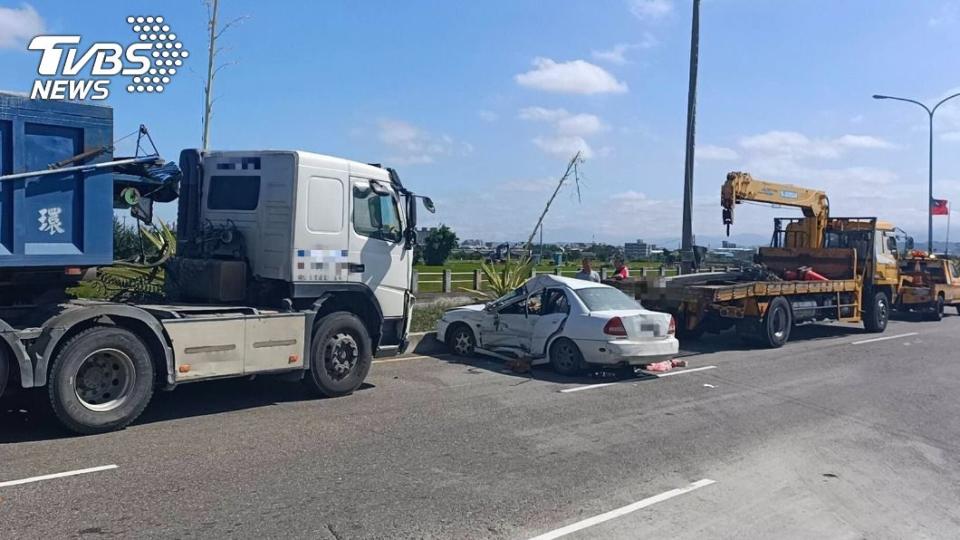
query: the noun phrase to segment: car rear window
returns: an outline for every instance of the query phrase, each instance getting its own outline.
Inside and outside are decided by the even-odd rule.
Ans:
[[[632,310],[639,309],[641,306],[639,302],[631,298],[619,290],[611,287],[591,287],[589,288],[579,289],[575,291],[590,311],[627,310]]]

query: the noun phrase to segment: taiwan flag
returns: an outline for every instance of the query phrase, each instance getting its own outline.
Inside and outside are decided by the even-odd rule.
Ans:
[[[931,204],[931,215],[949,215],[948,201],[943,199],[932,199]]]

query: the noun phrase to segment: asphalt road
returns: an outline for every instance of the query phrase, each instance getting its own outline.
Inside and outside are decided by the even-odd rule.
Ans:
[[[746,350],[733,338],[708,338],[687,350],[690,371],[664,377],[618,379],[595,376],[567,380],[543,369],[530,376],[504,373],[499,362],[426,357],[376,363],[366,388],[345,399],[312,400],[296,384],[264,379],[188,385],[157,396],[143,418],[124,432],[92,437],[68,437],[29,395],[0,407],[0,538],[211,537],[258,538],[556,538],[707,538],[957,538],[960,519],[960,316],[949,316],[939,323],[896,321],[880,336],[845,325],[801,328],[781,350]],[[14,481],[108,465],[113,468],[13,485]]]

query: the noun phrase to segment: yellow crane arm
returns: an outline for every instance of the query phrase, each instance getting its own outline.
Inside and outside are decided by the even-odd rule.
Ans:
[[[723,222],[726,226],[728,237],[733,218],[735,205],[743,201],[749,201],[800,208],[805,216],[803,224],[806,246],[816,248],[822,247],[823,237],[829,218],[829,202],[826,193],[793,185],[770,182],[753,178],[750,174],[741,172],[729,172],[721,191],[721,204],[723,208]]]

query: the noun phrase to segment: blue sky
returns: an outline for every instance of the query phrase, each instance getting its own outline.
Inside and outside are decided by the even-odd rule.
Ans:
[[[622,242],[636,237],[674,243],[679,238],[690,2],[681,0],[522,1],[369,1],[265,2],[221,0],[221,20],[248,17],[222,37],[223,61],[234,62],[218,76],[212,146],[222,149],[299,148],[395,166],[410,187],[435,197],[440,211],[430,219],[451,225],[462,238],[515,239],[525,238],[570,155],[579,148],[590,156],[583,165],[582,202],[566,187],[545,222],[546,240]],[[917,107],[869,98],[878,92],[932,101],[959,90],[960,3],[956,0],[703,0],[697,143],[695,232],[713,243],[722,236],[718,192],[727,170],[744,170],[764,178],[826,189],[835,215],[875,215],[892,220],[921,239],[926,231],[926,115]],[[76,1],[0,2],[0,89],[28,92],[40,57],[24,45],[34,33],[80,34],[84,41],[132,41],[126,15],[163,15],[192,55],[161,95],[127,94],[116,80],[108,103],[115,108],[115,133],[125,134],[146,123],[163,153],[174,160],[180,148],[200,145],[206,14],[203,2],[98,2],[96,10]],[[937,113],[935,195],[960,203],[960,101]],[[790,210],[748,206],[738,212],[735,233],[767,237],[773,215],[793,215]]]

